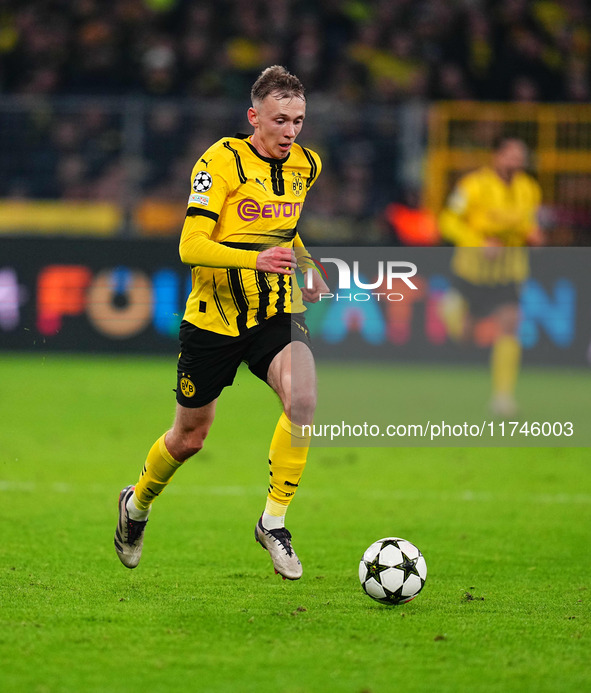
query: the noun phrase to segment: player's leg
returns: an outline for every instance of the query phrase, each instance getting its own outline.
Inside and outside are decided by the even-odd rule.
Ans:
[[[316,404],[316,374],[313,356],[307,344],[300,341],[294,341],[277,354],[269,367],[267,381],[281,399],[283,408],[271,442],[269,454],[269,467],[270,481],[265,509],[255,529],[255,537],[270,553],[276,570],[285,578],[298,579],[302,574],[301,564],[291,544],[291,535],[285,527],[285,517],[287,509],[297,490],[306,463],[309,446],[309,435],[303,432],[303,426],[312,423]]]
[[[214,418],[217,399],[225,386],[231,385],[242,359],[243,345],[241,341],[201,330],[183,320],[180,331],[181,351],[177,365],[176,412],[173,427],[158,439],[150,450],[136,487],[128,486],[121,492],[119,502],[119,522],[115,538],[115,544],[120,560],[128,567],[133,568],[139,563],[143,534],[152,503],[170,481],[178,468],[190,457],[201,449]]]
[[[139,512],[148,512],[155,498],[162,492],[178,468],[189,458],[201,450],[205,439],[213,422],[217,399],[212,402],[199,408],[187,408],[177,403],[176,413],[173,427],[156,441],[149,452],[131,501]]]
[[[178,404],[173,428],[158,438],[149,451],[138,481],[135,486],[128,486],[121,491],[119,499],[119,518],[114,541],[117,553],[122,563],[129,568],[134,568],[138,565],[142,552],[144,531],[153,502],[170,482],[177,469],[188,459],[200,450],[214,419],[216,400],[199,408],[187,408]]]
[[[470,322],[469,308],[465,299],[459,291],[454,288],[450,288],[445,293],[440,300],[438,311],[439,316],[443,321],[447,333],[454,341],[461,342],[467,342],[470,332]]]
[[[491,408],[494,414],[505,417],[514,416],[517,412],[517,407],[515,399],[515,392],[521,361],[522,348],[517,336],[520,318],[520,312],[518,303],[509,303],[501,306],[494,312],[499,328],[499,333],[492,347],[491,354],[491,377],[492,391]]]
[[[472,337],[474,325],[474,310],[478,308],[480,297],[480,288],[469,282],[458,277],[454,276],[449,287],[441,298],[438,308],[438,313],[444,324],[449,337],[455,341],[466,344]]]
[[[310,437],[303,432],[302,426],[312,424],[316,405],[317,391],[315,366],[312,353],[307,345],[299,341],[294,341],[277,354],[270,365],[267,381],[280,398],[283,406],[283,412],[279,419],[270,445],[269,460],[271,474],[268,501],[264,519],[269,523],[273,522],[272,518],[277,517],[276,526],[281,526],[282,520],[299,484],[307,459]]]

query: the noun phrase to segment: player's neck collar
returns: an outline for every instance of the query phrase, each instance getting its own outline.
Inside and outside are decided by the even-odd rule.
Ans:
[[[279,159],[271,157],[266,157],[260,154],[252,144],[249,139],[252,136],[250,135],[239,133],[235,135],[236,138],[244,140],[249,147],[256,156],[267,163],[276,165],[281,166],[287,162],[291,154],[291,151],[284,159]]]

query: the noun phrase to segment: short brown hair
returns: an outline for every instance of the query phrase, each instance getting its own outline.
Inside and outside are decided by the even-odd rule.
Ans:
[[[273,94],[278,98],[295,97],[305,100],[305,92],[304,87],[298,77],[290,73],[282,66],[274,65],[264,69],[255,82],[251,90],[251,98],[253,105],[257,102],[263,101],[268,95]]]
[[[526,149],[528,149],[526,142],[520,137],[509,132],[505,132],[493,138],[492,148],[493,152],[498,152],[503,149],[510,143],[518,143]]]

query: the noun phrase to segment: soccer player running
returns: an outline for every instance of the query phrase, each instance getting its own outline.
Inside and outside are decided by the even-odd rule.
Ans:
[[[295,143],[307,112],[304,89],[299,79],[278,65],[264,69],[252,87],[248,119],[254,133],[221,138],[198,159],[191,176],[192,188],[180,241],[180,260],[191,267],[192,285],[180,331],[181,351],[178,362],[175,419],[172,428],[160,437],[150,450],[136,486],[125,487],[119,495],[119,519],[114,539],[117,553],[123,565],[135,569],[141,557],[144,532],[152,504],[185,461],[201,450],[214,418],[217,400],[224,387],[232,384],[238,367],[244,360],[252,373],[268,384],[278,395],[284,408],[272,437],[269,454],[270,480],[266,506],[255,528],[255,539],[268,551],[276,571],[286,579],[300,579],[303,570],[284,523],[286,511],[298,486],[307,459],[309,439],[303,435],[302,426],[312,423],[316,402],[316,374],[301,299],[314,303],[328,288],[317,273],[313,273],[311,288],[299,289],[293,280],[298,256],[301,268],[305,268],[306,251],[296,229],[305,197],[322,168],[318,154]]]
[[[440,216],[439,223],[442,237],[457,247],[452,259],[453,288],[443,300],[443,314],[449,333],[457,339],[467,339],[472,335],[476,319],[492,315],[497,319],[498,331],[493,342],[490,359],[492,392],[490,407],[493,414],[504,418],[516,415],[515,389],[521,360],[521,346],[517,336],[520,321],[519,288],[530,272],[527,245],[540,245],[543,239],[536,219],[541,200],[541,187],[525,170],[529,151],[522,140],[503,136],[493,148],[492,166],[485,166],[464,176],[457,184]]]

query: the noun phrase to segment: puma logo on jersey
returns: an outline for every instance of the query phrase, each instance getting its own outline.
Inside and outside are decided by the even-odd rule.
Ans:
[[[262,181],[257,178],[256,177],[255,182],[260,185],[261,185],[264,190],[267,191],[267,189],[265,185],[266,178]]]
[[[204,162],[206,169],[208,165],[208,163],[212,161],[212,159],[208,160],[206,160],[203,158],[199,160],[203,162]]]

